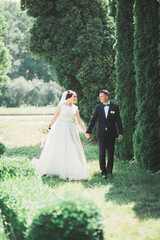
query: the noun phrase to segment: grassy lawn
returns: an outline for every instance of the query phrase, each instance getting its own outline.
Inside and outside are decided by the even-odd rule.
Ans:
[[[81,136],[85,152],[90,168],[90,177],[88,181],[79,181],[71,182],[60,180],[55,177],[43,177],[43,183],[51,188],[54,188],[55,193],[64,195],[65,194],[71,194],[85,196],[94,200],[101,210],[104,216],[106,229],[106,240],[160,240],[160,173],[153,174],[145,172],[143,169],[139,169],[134,162],[128,162],[115,160],[114,173],[114,177],[106,180],[102,179],[100,174],[98,162],[98,149],[97,145],[88,140],[87,141],[83,135]],[[6,157],[9,158],[16,158],[21,159],[26,158],[31,159],[34,157],[39,157],[41,151],[40,147],[40,140],[41,138],[40,129],[48,125],[50,118],[46,117],[40,118],[24,118],[8,119],[0,119],[0,140],[7,146]],[[20,109],[16,110],[21,112]]]
[[[55,106],[40,107],[28,106],[21,106],[23,107],[15,108],[10,108],[0,107],[0,114],[40,114],[38,113],[43,114],[49,114],[54,112]]]

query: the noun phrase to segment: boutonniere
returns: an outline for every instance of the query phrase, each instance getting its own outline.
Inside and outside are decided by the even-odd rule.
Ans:
[[[111,114],[115,114],[115,111],[111,111]]]

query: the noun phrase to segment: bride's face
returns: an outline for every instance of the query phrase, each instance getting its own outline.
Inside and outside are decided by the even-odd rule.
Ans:
[[[73,103],[77,103],[78,101],[76,92],[73,92],[72,99],[73,99]]]

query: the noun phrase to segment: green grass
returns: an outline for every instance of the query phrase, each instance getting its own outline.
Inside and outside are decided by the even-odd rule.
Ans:
[[[114,171],[114,177],[106,180],[102,179],[100,174],[98,160],[98,149],[97,144],[93,143],[81,135],[82,140],[85,152],[89,165],[90,177],[88,181],[64,181],[54,177],[42,177],[43,184],[50,188],[53,188],[55,193],[59,195],[69,194],[79,195],[93,199],[96,204],[100,207],[104,215],[106,230],[106,240],[160,240],[160,173],[152,174],[145,171],[139,168],[134,161],[128,162],[115,160]],[[39,157],[41,150],[39,147],[40,143],[40,135],[37,134],[38,129],[37,124],[42,120],[33,118],[29,120],[26,118],[22,119],[7,119],[0,123],[0,134],[3,140],[3,143],[7,145],[6,157],[12,159],[16,158],[21,159],[25,158],[30,159],[33,157]],[[49,120],[47,117],[44,121],[47,124]]]

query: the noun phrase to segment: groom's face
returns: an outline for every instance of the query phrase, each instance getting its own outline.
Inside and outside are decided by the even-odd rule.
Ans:
[[[99,94],[99,98],[102,104],[103,103],[104,103],[108,101],[108,96],[103,93],[101,93]]]

